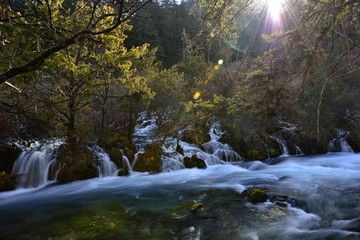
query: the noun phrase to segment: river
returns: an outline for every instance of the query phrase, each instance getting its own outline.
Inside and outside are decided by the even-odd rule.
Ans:
[[[211,165],[204,169],[183,169],[156,174],[134,173],[127,177],[117,177],[113,176],[98,178],[61,185],[56,184],[30,189],[18,189],[14,191],[0,193],[0,239],[7,239],[195,239],[329,239],[360,239],[360,155],[353,153],[330,153],[325,155],[309,156],[285,156],[263,162],[258,161],[216,164]],[[268,195],[268,200],[263,203],[251,203],[243,196],[244,190],[255,187],[264,189]]]

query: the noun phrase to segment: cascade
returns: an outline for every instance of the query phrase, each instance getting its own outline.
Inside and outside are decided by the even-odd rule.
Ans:
[[[353,152],[353,150],[346,140],[347,135],[348,137],[349,132],[342,129],[336,129],[337,133],[337,137],[330,141],[328,145],[328,151],[331,152]]]
[[[126,165],[129,174],[131,175],[133,172],[132,167],[129,160],[124,153],[123,150],[120,150],[122,155],[122,161],[123,167],[124,169]]]
[[[304,155],[304,154],[300,147],[296,145],[295,144],[296,155]]]
[[[280,147],[282,152],[282,156],[289,156],[289,152],[285,141],[282,139],[275,136],[269,136],[272,138],[276,140]]]
[[[221,128],[221,124],[215,122],[209,130],[210,141],[203,144],[204,151],[198,146],[194,144],[190,144],[186,142],[179,140],[184,132],[190,130],[190,125],[178,132],[177,137],[167,137],[164,142],[162,148],[163,152],[162,159],[162,171],[167,172],[177,170],[184,169],[183,161],[184,157],[189,157],[196,156],[205,161],[207,165],[222,164],[226,162],[237,162],[243,160],[241,156],[237,153],[227,144],[222,144],[219,140],[225,132]],[[147,113],[141,113],[138,118],[133,137],[133,141],[136,146],[138,151],[135,155],[132,164],[132,168],[136,163],[138,154],[144,152],[145,146],[155,140],[161,140],[156,136],[155,131],[157,128],[155,116],[148,117]],[[184,151],[181,153],[177,152],[177,145]]]
[[[224,144],[218,141],[222,136],[222,135],[226,132],[221,129],[221,124],[217,122],[215,122],[211,127],[209,131],[209,134],[211,139],[210,141],[203,144],[204,149],[205,147],[205,152],[210,154],[225,162],[236,162],[241,161],[243,160],[241,156],[232,149],[228,144]],[[212,163],[214,159],[213,158],[209,160],[211,160]]]
[[[204,151],[198,146],[194,144],[190,144],[183,141],[179,141],[175,138],[167,138],[163,146],[163,158],[162,156],[163,164],[163,171],[167,172],[168,171],[179,170],[185,168],[182,161],[184,157],[189,157],[196,156],[201,159],[205,161],[207,165],[223,164],[227,162],[238,162],[243,160],[243,158],[231,148],[228,144],[224,144],[218,141],[225,132],[221,129],[221,125],[218,123],[214,123],[209,130],[210,141],[203,144]],[[182,148],[183,154],[176,152],[176,148],[177,144]],[[184,131],[189,130],[189,126],[185,129],[178,132],[179,137]]]
[[[94,145],[90,148],[93,153],[97,156],[99,164],[98,169],[98,173],[99,177],[105,177],[110,176],[115,174],[118,170],[117,166],[111,160],[109,156],[102,148],[97,145]]]
[[[23,150],[15,162],[11,174],[18,177],[18,188],[34,188],[45,185],[52,181],[56,180],[59,169],[59,164],[56,158],[55,153],[58,148],[63,142],[62,140],[53,140],[55,141],[43,143],[35,142],[30,145],[30,147],[20,146]]]
[[[146,145],[150,143],[154,140],[155,136],[155,131],[158,127],[157,128],[156,120],[155,116],[151,116],[149,119],[146,112],[142,112],[141,114],[140,112],[138,119],[137,118],[137,123],[134,129],[133,139],[133,143],[134,143],[138,151],[143,151]]]

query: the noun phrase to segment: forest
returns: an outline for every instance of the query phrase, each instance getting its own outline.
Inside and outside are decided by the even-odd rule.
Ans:
[[[213,122],[219,122],[226,132],[220,141],[230,144],[245,160],[263,159],[280,155],[281,151],[274,136],[285,140],[291,154],[295,153],[297,145],[306,154],[326,153],[329,140],[344,136],[355,152],[360,151],[360,58],[360,4],[357,0],[281,1],[277,5],[264,0],[198,0],[133,0],[129,1],[91,0],[2,0],[0,4],[0,116],[1,170],[10,174],[12,153],[8,143],[16,141],[30,142],[36,139],[65,138],[67,147],[61,148],[60,161],[87,168],[87,155],[81,147],[94,141],[107,150],[114,160],[124,154],[131,159],[136,151],[132,139],[139,114],[144,113],[156,119],[157,133],[164,140],[157,143],[161,145],[166,138],[177,136],[178,131],[193,126],[179,138],[198,145],[206,142],[209,137],[207,133]],[[77,179],[70,168],[62,173],[63,182]],[[123,152],[119,153],[118,146],[122,146]]]
[[[193,240],[216,239],[257,240],[360,240],[360,0],[0,0],[0,240],[30,239],[79,240],[140,239]]]

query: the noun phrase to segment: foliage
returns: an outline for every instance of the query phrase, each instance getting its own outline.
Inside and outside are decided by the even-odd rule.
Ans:
[[[24,5],[20,5],[20,12],[14,12],[9,4],[2,4],[0,19],[0,26],[6,29],[0,38],[3,43],[1,48],[5,61],[5,68],[0,66],[0,83],[4,83],[5,81],[24,73],[31,72],[40,68],[46,60],[56,53],[72,45],[76,44],[79,40],[86,39],[96,41],[96,37],[109,33],[116,29],[130,18],[140,9],[151,1],[132,2],[126,1],[91,1],[79,0],[74,2],[61,0],[45,1],[46,2],[26,0]],[[76,19],[77,16],[82,16],[82,19]],[[22,49],[26,50],[23,52],[18,52]],[[20,42],[16,38],[21,38]]]

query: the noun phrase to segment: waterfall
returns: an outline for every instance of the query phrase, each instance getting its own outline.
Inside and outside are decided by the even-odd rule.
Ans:
[[[156,120],[155,116],[151,116],[149,119],[146,112],[143,112],[139,114],[139,116],[137,120],[137,124],[134,129],[133,140],[133,142],[137,148],[138,151],[143,151],[146,145],[152,142],[155,138],[155,131],[158,127],[157,128]]]
[[[224,144],[218,141],[226,131],[223,131],[220,123],[214,122],[209,130],[210,141],[203,144],[204,151],[198,146],[194,144],[190,144],[179,140],[185,131],[191,130],[191,126],[188,126],[178,132],[177,137],[167,137],[162,146],[163,154],[161,159],[162,161],[162,171],[166,172],[183,169],[185,168],[183,162],[184,157],[189,157],[196,156],[205,161],[207,165],[222,164],[226,162],[236,162],[241,161],[244,159],[227,144]],[[133,141],[136,146],[138,151],[135,155],[132,164],[132,168],[136,163],[138,154],[144,152],[145,146],[157,139],[155,132],[157,128],[155,116],[148,117],[147,113],[141,113],[138,118],[138,122],[134,130]],[[183,152],[179,153],[176,148],[180,146]]]
[[[282,152],[282,156],[289,156],[289,152],[285,141],[282,139],[275,136],[269,136],[272,138],[276,140],[280,147]]]
[[[209,131],[210,139],[214,141],[218,141],[222,136],[222,135],[226,133],[226,132],[221,129],[221,127],[222,127],[220,123],[216,122],[211,125],[213,126],[211,126]]]
[[[296,155],[304,155],[304,154],[300,147],[296,145],[295,144]]]
[[[124,154],[123,150],[120,150],[122,155],[122,159],[123,169],[128,171],[128,173],[130,176],[133,172],[132,167],[129,160],[125,154]]]
[[[328,151],[331,152],[353,152],[353,150],[346,140],[347,135],[348,137],[349,132],[342,129],[336,129],[337,133],[337,137],[330,141],[328,145]]]
[[[90,149],[95,154],[98,159],[99,166],[98,167],[98,176],[101,177],[105,177],[113,175],[117,173],[118,169],[116,165],[111,160],[109,156],[102,148],[97,145],[93,145]]]
[[[46,185],[51,181],[55,181],[59,170],[59,164],[55,156],[55,152],[58,148],[63,142],[62,140],[55,140],[52,142],[42,143],[34,142],[27,148],[23,146],[22,147],[23,150],[15,162],[11,174],[18,177],[18,188],[34,188]]]

